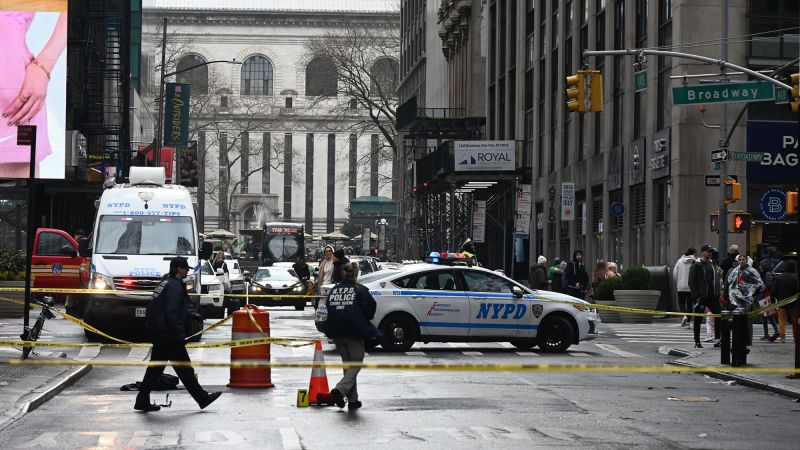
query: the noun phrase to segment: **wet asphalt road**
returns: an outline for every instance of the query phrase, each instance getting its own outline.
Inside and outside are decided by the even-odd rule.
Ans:
[[[359,392],[365,408],[354,412],[333,407],[296,408],[296,390],[308,387],[310,369],[275,369],[272,374],[275,389],[228,389],[229,370],[222,368],[199,368],[199,379],[207,390],[224,390],[222,398],[202,412],[184,390],[171,392],[172,407],[153,414],[133,412],[134,392],[120,392],[121,385],[141,379],[144,368],[95,367],[88,375],[37,410],[1,431],[2,448],[282,448],[286,449],[369,448],[727,448],[795,448],[800,436],[800,404],[784,397],[688,373],[638,374],[467,372],[363,371],[359,378]],[[662,364],[670,359],[656,351],[661,342],[684,347],[683,342],[690,342],[689,331],[672,322],[649,325],[605,325],[601,339],[570,348],[570,353],[558,355],[519,351],[505,344],[420,344],[407,354],[371,353],[366,362],[430,363]],[[303,313],[274,307],[271,318],[272,336],[317,337],[310,309]],[[137,349],[84,349],[79,357],[90,360],[144,360],[148,354]],[[82,334],[65,321],[49,321],[44,340],[82,340]],[[311,361],[312,347],[294,349],[272,346],[274,362]],[[227,361],[229,353],[226,349],[193,349],[193,360]],[[206,342],[229,340],[229,324],[203,336]],[[325,361],[338,362],[338,356],[326,344]],[[328,370],[331,386],[340,378],[339,370]],[[706,397],[705,401],[669,400],[682,397]],[[153,393],[153,401],[163,402],[164,393]],[[77,350],[65,350],[71,358],[78,356]]]

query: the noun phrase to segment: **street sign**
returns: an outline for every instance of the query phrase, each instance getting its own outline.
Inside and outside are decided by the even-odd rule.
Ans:
[[[731,152],[731,159],[735,161],[761,162],[764,157],[764,152]]]
[[[768,82],[758,81],[750,81],[752,82],[706,84],[697,86],[675,87],[672,88],[673,105],[684,105],[717,103],[742,102],[771,101],[775,99],[775,91],[772,84]]]
[[[610,207],[611,212],[613,216],[618,217],[619,217],[623,216],[625,209],[624,204],[620,202],[613,202]]]
[[[773,86],[775,95],[775,104],[786,104],[790,103],[790,94],[789,96],[790,91],[781,87],[777,86]]]
[[[705,175],[705,186],[708,187],[719,187],[720,185],[720,175]],[[729,178],[733,179],[734,181],[738,181],[738,176],[734,175],[729,175]]]
[[[711,154],[711,162],[714,163],[718,162],[727,161],[728,159],[728,153],[727,149],[720,149],[716,150],[713,150]]]
[[[639,92],[643,91],[647,89],[647,69],[639,71],[634,73],[634,91]]]

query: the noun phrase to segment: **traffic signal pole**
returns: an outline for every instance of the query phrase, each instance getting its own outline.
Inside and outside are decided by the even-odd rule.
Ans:
[[[728,178],[727,158],[720,163],[720,198],[719,203],[720,219],[723,221],[719,228],[719,251],[721,256],[727,254],[728,242],[728,210],[725,193],[726,193],[726,186],[725,182]],[[728,59],[728,0],[724,0],[723,4],[722,19],[722,39],[721,46],[722,52],[721,59],[724,61]],[[727,104],[722,102],[721,121],[719,131],[720,132],[719,145],[728,155],[727,130]],[[725,83],[729,81],[725,73],[724,67],[721,67],[722,77],[721,82]]]

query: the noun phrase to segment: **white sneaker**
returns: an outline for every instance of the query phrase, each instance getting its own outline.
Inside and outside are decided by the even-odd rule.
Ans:
[[[713,337],[708,337],[702,341],[707,343],[711,342],[714,342],[715,340],[715,338]]]
[[[687,327],[688,325],[689,319],[687,316],[683,316],[682,320],[680,325],[683,327]]]

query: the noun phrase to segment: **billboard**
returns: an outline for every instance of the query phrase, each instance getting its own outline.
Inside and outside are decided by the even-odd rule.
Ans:
[[[0,54],[4,58],[0,67],[0,153],[0,178],[27,178],[29,174],[30,146],[17,144],[18,125],[36,125],[36,178],[63,179],[65,171],[66,73],[67,19],[67,0],[48,0],[33,2],[14,0],[0,0]]]
[[[456,172],[471,171],[515,171],[515,141],[454,141],[454,167]]]
[[[189,133],[188,129],[189,119],[189,101],[191,86],[190,84],[171,83],[166,83],[166,101],[165,114],[164,145],[171,146],[186,145]]]

